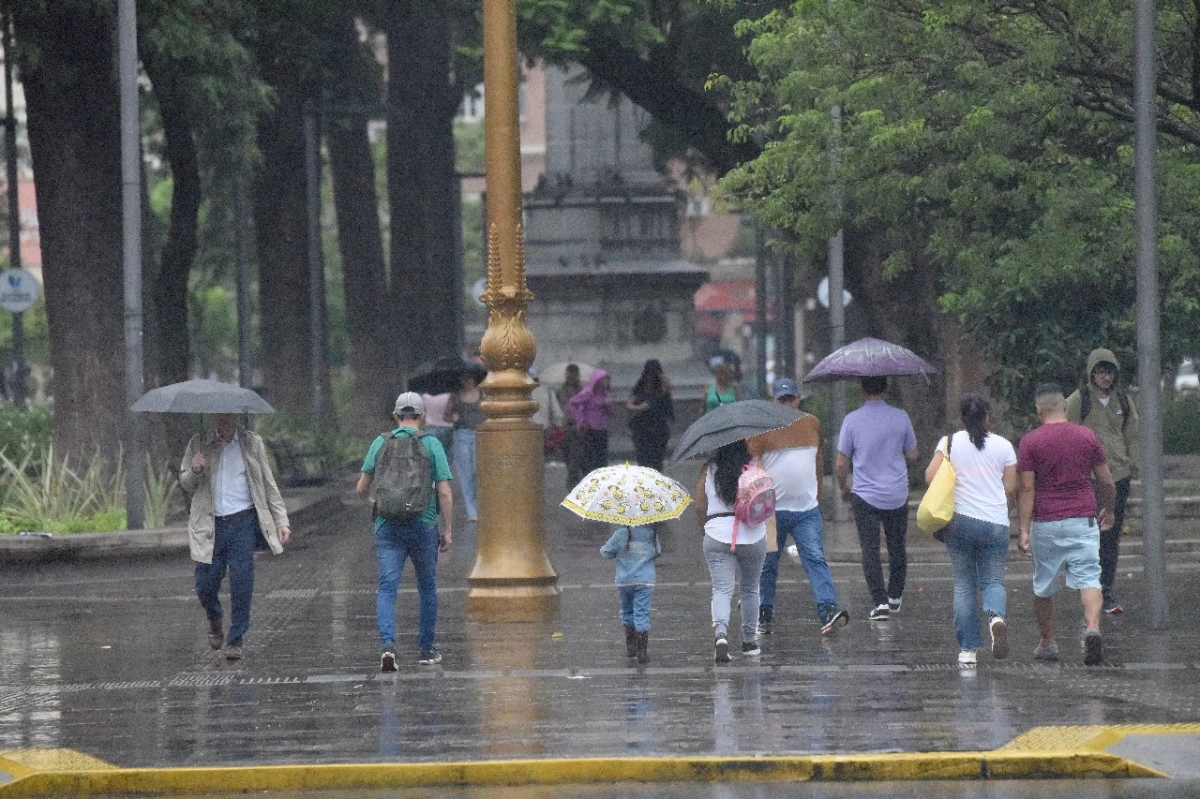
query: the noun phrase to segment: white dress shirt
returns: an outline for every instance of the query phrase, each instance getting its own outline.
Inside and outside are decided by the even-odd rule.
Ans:
[[[247,475],[245,461],[236,432],[233,439],[223,445],[216,473],[214,488],[214,515],[219,516],[226,516],[246,510],[254,506]]]

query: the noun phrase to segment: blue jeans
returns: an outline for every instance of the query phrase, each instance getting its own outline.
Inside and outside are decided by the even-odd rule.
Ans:
[[[1004,618],[1006,611],[1006,592],[1003,582],[1010,535],[1010,527],[955,514],[947,527],[944,540],[951,558],[954,578],[953,611],[955,631],[960,650],[978,650],[981,646],[980,622],[976,596],[981,593],[984,612]]]
[[[476,430],[472,428],[455,428],[453,435],[452,447],[454,468],[461,492],[467,517],[472,519],[477,517],[476,488]]]
[[[431,435],[442,444],[448,459],[451,457],[451,449],[453,438],[454,429],[449,426],[426,426],[426,432]]]
[[[254,579],[253,557],[257,540],[261,534],[256,511],[252,508],[225,520],[216,519],[213,555],[211,564],[195,563],[195,589],[210,622],[221,620],[223,611],[219,596],[220,587],[228,568],[231,602],[231,621],[226,640],[231,645],[241,645],[243,637],[249,628]]]
[[[416,519],[405,524],[398,524],[385,520],[376,533],[376,550],[379,569],[379,582],[376,607],[378,632],[384,648],[395,648],[395,606],[400,579],[405,560],[411,558],[416,576],[419,599],[419,647],[423,652],[431,649],[434,645],[438,603],[436,588],[436,566],[438,557],[439,535],[437,529]]]
[[[621,604],[621,620],[624,626],[633,626],[639,631],[648,631],[650,627],[650,618],[651,604],[654,586],[650,585],[630,585],[626,586],[617,586]]]
[[[836,609],[838,601],[830,570],[823,553],[823,522],[819,508],[801,512],[776,510],[776,522],[778,551],[767,553],[760,579],[760,607],[772,609],[774,604],[780,557],[790,535],[795,542],[815,598],[819,618],[825,620],[827,614]]]

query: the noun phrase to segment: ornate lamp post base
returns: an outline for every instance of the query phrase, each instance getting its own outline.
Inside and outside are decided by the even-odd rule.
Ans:
[[[477,451],[479,524],[476,561],[469,577],[468,616],[475,621],[533,621],[553,617],[558,611],[559,595],[557,575],[545,553],[543,511],[544,465],[542,428],[527,419],[493,419],[481,425],[477,432]],[[498,383],[505,376],[493,374],[484,385],[496,378]]]

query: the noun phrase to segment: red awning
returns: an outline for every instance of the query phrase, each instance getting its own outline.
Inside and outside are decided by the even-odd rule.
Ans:
[[[741,280],[711,281],[701,286],[694,295],[694,309],[699,314],[716,314],[734,311],[740,312],[746,321],[753,321],[756,317],[755,290],[755,280]],[[773,316],[771,298],[768,298],[768,320]]]

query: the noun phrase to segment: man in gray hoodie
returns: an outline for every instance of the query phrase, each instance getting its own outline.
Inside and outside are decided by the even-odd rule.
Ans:
[[[1113,593],[1119,552],[1119,541],[1132,479],[1138,475],[1140,463],[1139,422],[1136,406],[1126,392],[1117,358],[1110,349],[1099,348],[1090,352],[1080,389],[1071,394],[1067,401],[1067,416],[1070,421],[1082,424],[1094,431],[1101,443],[1116,485],[1116,499],[1113,526],[1100,534],[1101,585],[1103,593],[1103,611],[1110,614],[1121,614],[1124,610]]]

